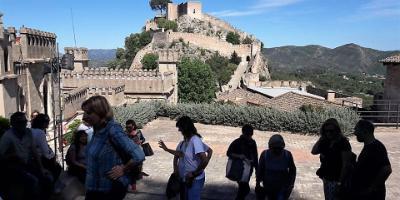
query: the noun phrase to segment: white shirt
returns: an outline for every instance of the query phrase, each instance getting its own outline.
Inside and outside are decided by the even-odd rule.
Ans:
[[[87,140],[88,144],[90,142],[93,135],[93,127],[86,126],[86,125],[82,123],[78,126],[77,131],[81,131],[82,130],[86,132],[88,141]]]
[[[46,134],[43,130],[39,129],[31,129],[34,142],[39,156],[42,156],[48,159],[52,159],[55,155],[51,148],[50,147],[47,142],[46,135]]]
[[[187,141],[181,141],[178,145],[176,150],[184,153],[184,157],[183,158],[179,158],[178,164],[179,172],[181,178],[184,179],[187,174],[191,172],[196,171],[201,162],[200,158],[197,154],[206,152],[210,148],[205,144],[204,144],[200,137],[199,137],[195,135],[191,137],[190,141],[186,142]],[[199,180],[205,178],[205,172],[203,171],[200,175],[196,177],[196,180]]]

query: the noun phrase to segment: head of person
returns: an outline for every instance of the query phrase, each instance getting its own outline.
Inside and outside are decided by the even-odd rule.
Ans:
[[[35,119],[40,113],[38,110],[34,110],[31,114],[31,120]]]
[[[247,124],[243,126],[242,129],[242,136],[248,139],[251,139],[254,133],[254,130],[252,126]]]
[[[86,145],[87,143],[87,135],[86,131],[82,130],[78,130],[80,131],[75,131],[74,133],[73,140],[73,144],[76,145],[81,145],[79,144]]]
[[[354,131],[355,136],[356,134],[357,140],[357,141],[362,142],[366,141],[366,140],[374,137],[374,133],[375,127],[372,122],[371,122],[367,120],[360,120],[356,125]]]
[[[268,146],[272,153],[275,154],[281,154],[285,147],[285,143],[283,137],[279,134],[274,134],[276,135],[272,135],[270,139],[269,138]]]
[[[49,116],[47,114],[43,114],[42,113],[38,114],[32,121],[32,123],[31,127],[33,128],[40,129],[44,130],[48,128],[50,120]]]
[[[137,130],[137,126],[134,120],[130,119],[131,120],[127,120],[126,123],[126,130],[128,134],[135,130]]]
[[[334,140],[339,138],[344,137],[341,130],[340,126],[338,122],[335,118],[331,118],[327,120],[326,120],[323,124],[320,131],[321,136],[326,138],[329,140]]]
[[[196,135],[200,137],[202,137],[198,133],[191,118],[187,116],[182,116],[184,117],[179,118],[176,124],[176,126],[181,133],[185,138],[192,137],[190,136]]]
[[[113,112],[111,107],[109,103],[105,97],[101,96],[95,96],[91,97],[87,100],[83,102],[81,108],[84,112],[83,117],[83,121],[84,121],[89,125],[95,127],[100,127],[104,125],[110,120],[113,118]]]
[[[12,114],[10,118],[10,122],[12,129],[13,127],[16,131],[21,132],[25,131],[27,126],[27,122],[26,114],[22,112],[17,112],[13,114]]]

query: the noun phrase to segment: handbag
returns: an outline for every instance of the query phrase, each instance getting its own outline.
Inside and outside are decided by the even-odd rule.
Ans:
[[[244,164],[242,160],[238,159],[233,159],[229,158],[228,161],[226,168],[226,178],[228,178],[230,180],[235,181],[237,182],[242,180],[243,172],[244,168]]]
[[[143,151],[145,155],[146,156],[150,156],[154,155],[154,153],[149,143],[145,143],[143,144],[142,145]]]
[[[167,185],[166,191],[166,195],[168,199],[171,199],[178,195],[180,193],[181,185],[179,175],[175,173],[174,173],[170,175]]]

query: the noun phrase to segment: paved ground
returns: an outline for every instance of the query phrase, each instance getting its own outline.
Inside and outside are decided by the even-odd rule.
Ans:
[[[181,135],[177,131],[175,127],[175,122],[167,119],[160,119],[152,122],[143,129],[143,132],[153,148],[155,155],[147,159],[144,166],[144,171],[150,174],[150,176],[141,181],[138,186],[139,194],[129,194],[126,199],[165,199],[163,195],[168,178],[172,170],[172,156],[158,148],[157,141],[160,139],[164,140],[168,147],[175,148],[177,144],[181,139]],[[228,146],[232,141],[240,135],[240,128],[196,124],[198,131],[203,136],[206,143],[213,148],[215,153],[206,171],[206,185],[203,194],[203,199],[233,199],[236,191],[236,185],[225,178],[225,169],[227,158],[225,154]],[[297,177],[294,191],[292,195],[292,199],[303,199],[316,200],[323,199],[322,183],[315,173],[319,166],[319,157],[310,155],[311,147],[318,138],[312,136],[298,135],[287,133],[281,133],[285,139],[287,148],[293,153],[297,169]],[[388,150],[393,169],[393,173],[390,178],[387,184],[387,191],[388,199],[396,199],[395,197],[400,195],[400,191],[399,186],[394,184],[400,182],[400,167],[399,163],[400,151],[400,131],[392,128],[379,128],[376,135],[386,146]],[[259,153],[264,149],[270,136],[275,133],[256,131],[254,137],[259,147]],[[362,145],[356,142],[354,137],[350,139],[355,153],[359,154]],[[254,188],[255,184],[254,176],[251,180],[251,187]],[[254,199],[254,194],[253,190],[247,199]]]

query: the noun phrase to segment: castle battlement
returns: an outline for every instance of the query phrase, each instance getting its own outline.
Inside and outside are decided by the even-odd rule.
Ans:
[[[31,28],[23,27],[21,27],[19,32],[21,33],[19,34],[26,34],[30,36],[46,37],[47,38],[56,39],[56,34],[35,29]]]
[[[62,77],[66,79],[122,79],[120,80],[127,79],[141,78],[144,79],[155,79],[153,80],[169,78],[174,75],[173,74],[172,72],[167,72],[161,73],[156,70],[109,70],[89,69],[91,70],[86,70],[82,72],[70,71],[63,71],[61,74]]]

